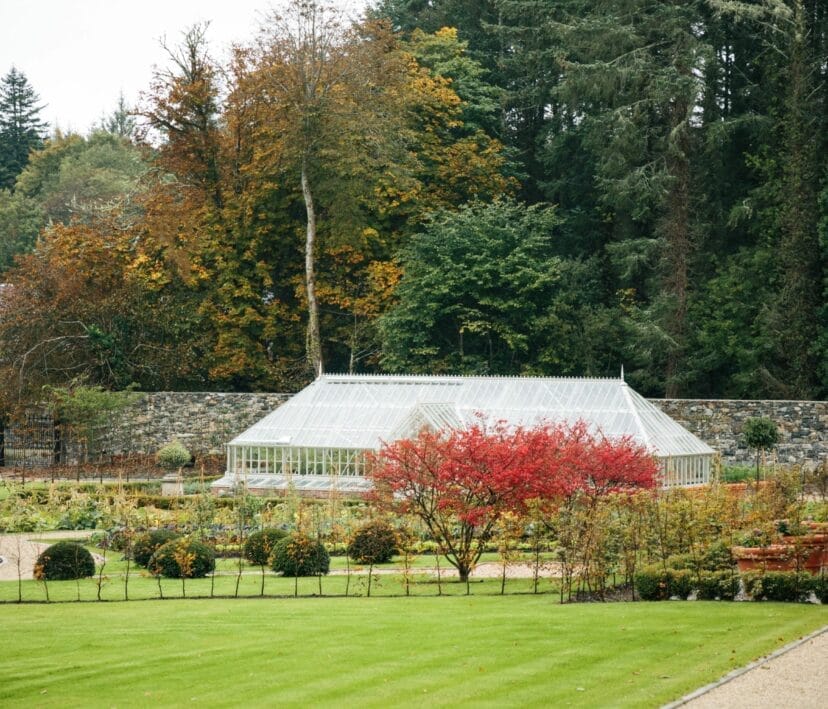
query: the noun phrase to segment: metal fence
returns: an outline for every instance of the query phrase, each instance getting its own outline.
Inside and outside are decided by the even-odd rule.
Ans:
[[[30,412],[13,421],[6,421],[0,432],[0,465],[7,467],[38,468],[52,465],[60,462],[63,445],[61,430],[51,415],[44,413]]]
[[[0,467],[33,469],[54,466],[110,462],[115,454],[124,455],[132,452],[127,430],[122,426],[117,426],[114,422],[81,431],[59,422],[49,412],[33,411],[6,421],[0,428]]]

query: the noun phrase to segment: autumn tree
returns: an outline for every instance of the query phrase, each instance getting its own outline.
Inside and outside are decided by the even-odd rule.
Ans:
[[[219,86],[218,67],[209,54],[206,35],[209,24],[196,24],[187,31],[179,45],[162,44],[169,61],[169,67],[156,70],[148,93],[144,98],[145,105],[141,112],[150,126],[163,136],[164,141],[159,150],[162,162],[167,169],[188,184],[203,191],[219,209],[224,204],[220,177]]]
[[[296,0],[284,15],[272,14],[266,22],[253,58],[254,69],[247,81],[263,111],[256,141],[261,145],[259,167],[263,174],[300,189],[305,216],[304,261],[304,285],[307,304],[307,359],[315,376],[324,370],[317,286],[319,218],[347,225],[371,181],[371,170],[391,169],[397,111],[392,87],[404,78],[404,68],[389,51],[393,38],[383,26],[348,23],[340,12],[316,0]]]
[[[416,437],[385,444],[371,462],[370,472],[379,504],[395,511],[413,514],[421,519],[450,562],[458,571],[461,581],[466,581],[504,516],[512,512],[525,513],[529,505],[539,501],[551,503],[574,496],[579,491],[592,496],[602,496],[614,491],[653,487],[658,466],[647,451],[628,440],[615,442],[590,434],[585,425],[565,426],[539,425],[533,428],[511,428],[502,422],[490,426],[481,421],[466,428],[443,431],[422,430]]]
[[[89,224],[102,218],[115,219],[121,228],[134,223],[141,215],[140,199],[145,189],[143,180],[150,168],[141,150],[124,138],[102,131],[94,131],[88,136],[57,133],[40,149],[31,153],[28,163],[17,177],[14,191],[0,191],[0,271],[11,266],[16,255],[31,252],[41,231],[47,224],[78,222]]]
[[[110,388],[124,388],[134,382],[147,391],[187,380],[186,369],[199,363],[191,349],[196,343],[178,328],[187,328],[178,310],[180,303],[150,290],[134,271],[134,248],[129,234],[122,233],[116,226],[98,223],[94,225],[56,225],[43,234],[34,253],[21,258],[18,265],[4,275],[10,285],[4,292],[0,308],[0,372],[3,403],[7,412],[24,402],[41,399],[43,385],[63,385],[73,379]]]

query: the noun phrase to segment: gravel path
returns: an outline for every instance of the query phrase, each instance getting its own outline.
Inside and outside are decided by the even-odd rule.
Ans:
[[[828,705],[828,626],[790,649],[785,649],[751,665],[747,671],[739,670],[733,673],[735,677],[688,701],[680,701],[668,706],[673,707],[683,706],[692,709],[775,709],[783,707],[795,707],[799,709],[826,709]]]

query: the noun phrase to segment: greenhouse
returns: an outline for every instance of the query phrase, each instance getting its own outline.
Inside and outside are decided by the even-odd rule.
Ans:
[[[300,491],[322,493],[335,489],[347,494],[370,491],[370,482],[365,476],[366,452],[378,450],[383,443],[414,436],[425,426],[434,430],[461,427],[480,420],[507,422],[512,425],[533,426],[544,422],[573,424],[584,420],[593,432],[612,439],[629,436],[649,449],[662,463],[664,486],[700,485],[708,482],[714,450],[632,389],[621,379],[427,376],[323,375],[288,401],[228,443],[226,475],[212,485],[220,492],[244,483],[250,490],[280,490],[291,486]]]

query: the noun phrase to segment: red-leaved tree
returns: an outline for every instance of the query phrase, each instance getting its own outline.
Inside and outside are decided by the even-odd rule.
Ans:
[[[626,438],[616,442],[590,434],[586,425],[565,426],[541,425],[532,428],[512,427],[502,422],[490,426],[482,422],[466,428],[443,431],[422,430],[416,437],[385,444],[371,460],[370,474],[374,484],[374,497],[380,506],[398,513],[412,513],[422,520],[448,560],[457,569],[461,581],[466,581],[491,537],[499,520],[507,512],[524,513],[530,501],[554,502],[584,492],[593,496],[615,491],[654,487],[658,465],[645,448]]]

